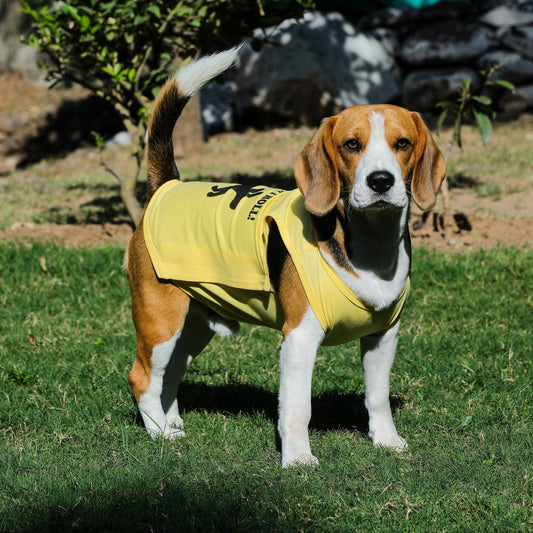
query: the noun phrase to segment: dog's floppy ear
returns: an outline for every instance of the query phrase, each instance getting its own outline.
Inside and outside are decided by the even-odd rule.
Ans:
[[[433,208],[436,202],[436,196],[445,177],[446,173],[446,163],[429,130],[418,113],[412,113],[411,115],[415,123],[418,133],[418,140],[414,154],[415,161],[412,174],[411,191],[413,199],[420,209],[427,211]]]
[[[335,154],[333,144],[332,134],[336,121],[336,116],[324,120],[298,158],[295,168],[296,183],[305,199],[305,207],[311,213],[318,216],[324,216],[334,208],[340,196],[340,182],[335,162]]]

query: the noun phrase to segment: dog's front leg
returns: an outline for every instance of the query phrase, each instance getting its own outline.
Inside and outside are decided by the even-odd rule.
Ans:
[[[280,365],[281,369],[279,397],[279,417],[278,428],[282,445],[282,468],[300,464],[318,464],[318,460],[311,453],[308,430],[311,414],[311,390],[313,369],[317,351],[324,337],[324,333],[313,312],[309,308],[298,326],[293,329],[286,335],[281,347],[280,356]]]
[[[375,445],[388,447],[398,451],[403,451],[407,446],[406,441],[398,434],[392,418],[389,396],[389,384],[391,368],[394,360],[398,338],[399,320],[394,327],[382,334],[368,336],[361,339],[361,348],[365,385],[365,403],[369,416],[369,434]]]

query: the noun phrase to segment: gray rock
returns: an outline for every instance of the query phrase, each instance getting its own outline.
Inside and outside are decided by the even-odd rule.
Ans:
[[[38,55],[36,50],[20,42],[20,36],[29,33],[31,26],[29,17],[23,14],[20,10],[20,4],[18,1],[6,0],[0,3],[0,71],[5,70],[19,70],[25,78],[36,83],[44,84],[45,78],[45,74],[37,66]]]
[[[533,42],[531,39],[531,32],[524,32],[516,31],[514,32],[506,32],[501,38],[501,43],[511,49],[528,58],[533,59]]]
[[[231,83],[222,84],[213,82],[203,88],[200,94],[201,102],[201,111],[204,134],[209,135],[227,131],[232,131],[234,127],[235,89],[235,84]]]
[[[128,131],[121,131],[116,133],[113,137],[106,142],[106,146],[110,147],[113,146],[131,146],[131,136]]]
[[[518,36],[522,37],[530,42],[533,42],[533,25],[529,26],[524,26],[519,28],[515,28],[515,32]]]
[[[379,10],[370,12],[361,17],[358,21],[358,26],[362,28],[393,27],[402,24],[410,24],[417,16],[417,12],[409,7],[405,7],[392,6]]]
[[[497,28],[527,25],[533,23],[533,13],[527,13],[516,9],[512,9],[504,5],[501,5],[491,10],[483,15],[480,20],[483,23]]]
[[[239,97],[237,103],[239,113],[244,113],[250,109],[272,114],[309,125],[316,125],[320,119],[352,105],[388,102],[400,95],[400,74],[390,50],[395,47],[395,40],[391,38],[390,32],[385,34],[360,32],[342,16],[337,13],[325,14],[315,12],[306,14],[301,21],[288,20],[273,28],[267,29],[268,44],[255,52],[250,43],[246,44],[241,51],[235,81]]]
[[[480,55],[486,52],[493,44],[492,34],[487,28],[475,23],[455,21],[445,21],[445,22],[427,26],[416,32],[406,39],[400,47],[400,57],[407,64],[413,66],[431,66],[457,64],[465,64],[475,59]]]
[[[517,115],[529,109],[533,108],[533,84],[518,87],[512,92],[505,92],[499,102],[499,106],[503,112],[509,115]]]
[[[463,79],[470,78],[474,87],[480,83],[480,76],[472,69],[465,67],[445,67],[447,68],[423,69],[414,71],[407,75],[404,81],[403,89],[402,104],[409,109],[419,111],[434,111],[436,104],[440,101],[456,98],[459,94]]]
[[[481,2],[473,2],[439,2],[421,9],[414,9],[408,6],[390,6],[376,11],[372,11],[357,19],[357,25],[361,28],[377,28],[381,27],[396,28],[402,32],[411,31],[413,27],[420,28],[429,24],[446,19],[460,19],[467,14],[472,12],[476,13]]]

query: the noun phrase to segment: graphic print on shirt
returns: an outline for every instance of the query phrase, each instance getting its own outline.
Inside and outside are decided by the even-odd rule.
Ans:
[[[235,210],[240,202],[245,198],[252,198],[260,195],[264,193],[266,189],[265,187],[248,186],[246,185],[237,184],[224,187],[220,187],[217,185],[211,187],[211,191],[207,193],[207,197],[211,198],[220,196],[226,193],[233,191],[235,195],[229,205],[230,209]],[[284,191],[280,189],[279,190],[270,191],[270,192],[261,197],[252,207],[246,219],[247,220],[255,220],[262,206],[270,199]]]

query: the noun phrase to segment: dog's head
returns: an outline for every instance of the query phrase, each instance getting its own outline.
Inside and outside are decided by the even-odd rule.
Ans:
[[[409,191],[417,205],[423,210],[429,210],[435,205],[436,197],[446,172],[445,161],[430,132],[418,114],[396,106],[386,105],[365,105],[352,107],[333,117],[325,119],[297,160],[295,171],[296,181],[305,199],[305,204],[308,211],[318,216],[323,216],[332,210],[340,199],[348,206],[358,209],[405,208],[409,201]]]

